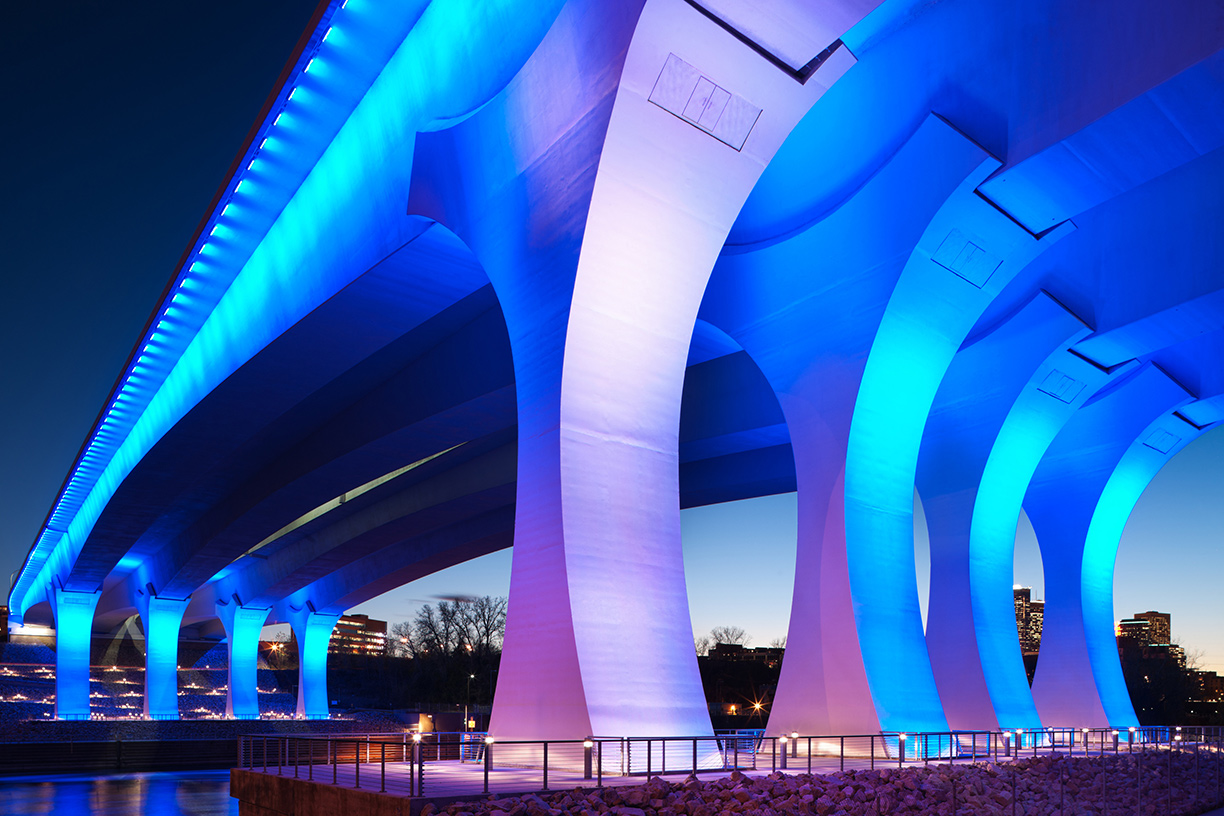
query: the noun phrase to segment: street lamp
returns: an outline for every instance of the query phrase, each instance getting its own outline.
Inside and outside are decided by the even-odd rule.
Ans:
[[[475,676],[474,674],[469,674],[465,699],[464,718],[464,727],[465,731],[470,731],[468,714],[470,701],[470,689],[471,683]]]

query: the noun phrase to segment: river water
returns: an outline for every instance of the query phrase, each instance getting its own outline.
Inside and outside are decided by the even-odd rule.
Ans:
[[[62,775],[0,779],[0,814],[7,816],[24,816],[36,814],[54,814],[60,816],[238,816],[238,801],[229,797],[229,771],[222,770],[163,773],[141,773],[100,776],[76,776]]]

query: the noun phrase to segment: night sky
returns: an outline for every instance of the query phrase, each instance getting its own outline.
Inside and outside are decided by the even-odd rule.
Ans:
[[[4,288],[0,301],[0,567],[7,576],[18,570],[81,444],[269,92],[315,8],[309,0],[230,0],[110,3],[49,1],[6,5],[5,47],[0,53],[6,127],[0,128],[4,165],[0,239]],[[1128,524],[1119,557],[1115,607],[1119,617],[1150,609],[1173,612],[1174,635],[1209,668],[1224,672],[1224,592],[1211,591],[1224,577],[1224,433],[1217,429],[1189,446],[1156,478]],[[725,624],[743,626],[760,646],[785,634],[793,579],[795,498],[789,495],[683,512],[685,551],[695,631]],[[496,554],[418,582],[359,608],[387,620],[410,618],[419,604],[447,595],[507,593],[509,552]],[[1040,563],[1030,531],[1022,520],[1016,579],[1041,591]],[[925,599],[923,525],[918,522],[919,585]]]

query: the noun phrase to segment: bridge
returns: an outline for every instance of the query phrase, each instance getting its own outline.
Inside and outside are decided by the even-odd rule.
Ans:
[[[9,593],[11,620],[55,625],[57,718],[89,717],[89,641],[137,615],[146,638],[146,716],[177,718],[177,651],[183,630],[227,640],[230,716],[255,718],[258,632],[268,623],[289,623],[300,649],[299,716],[327,717],[326,656],[331,629],[344,610],[425,574],[514,545],[507,633],[490,729],[500,740],[711,733],[692,643],[680,542],[680,509],[796,490],[799,545],[787,651],[771,717],[770,732],[843,733],[1136,726],[1114,646],[1111,573],[1123,525],[1143,489],[1169,458],[1224,417],[1224,242],[1224,10],[1204,4],[1036,2],[1017,10],[958,0],[776,2],[767,13],[742,0],[510,0],[324,1],[183,257],[79,454]],[[1018,645],[1011,591],[1015,528],[1022,508],[1033,521],[1045,564],[1047,601],[1041,662],[1030,690]],[[925,505],[932,555],[929,625],[923,632],[913,551],[912,503],[915,486]]]

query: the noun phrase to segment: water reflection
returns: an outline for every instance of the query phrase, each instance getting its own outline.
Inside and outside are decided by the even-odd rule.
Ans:
[[[229,797],[229,771],[197,771],[193,772],[127,774],[95,777],[61,776],[23,777],[0,781],[0,814],[7,816],[36,816],[42,814],[68,814],[84,816],[238,816],[238,802]]]

